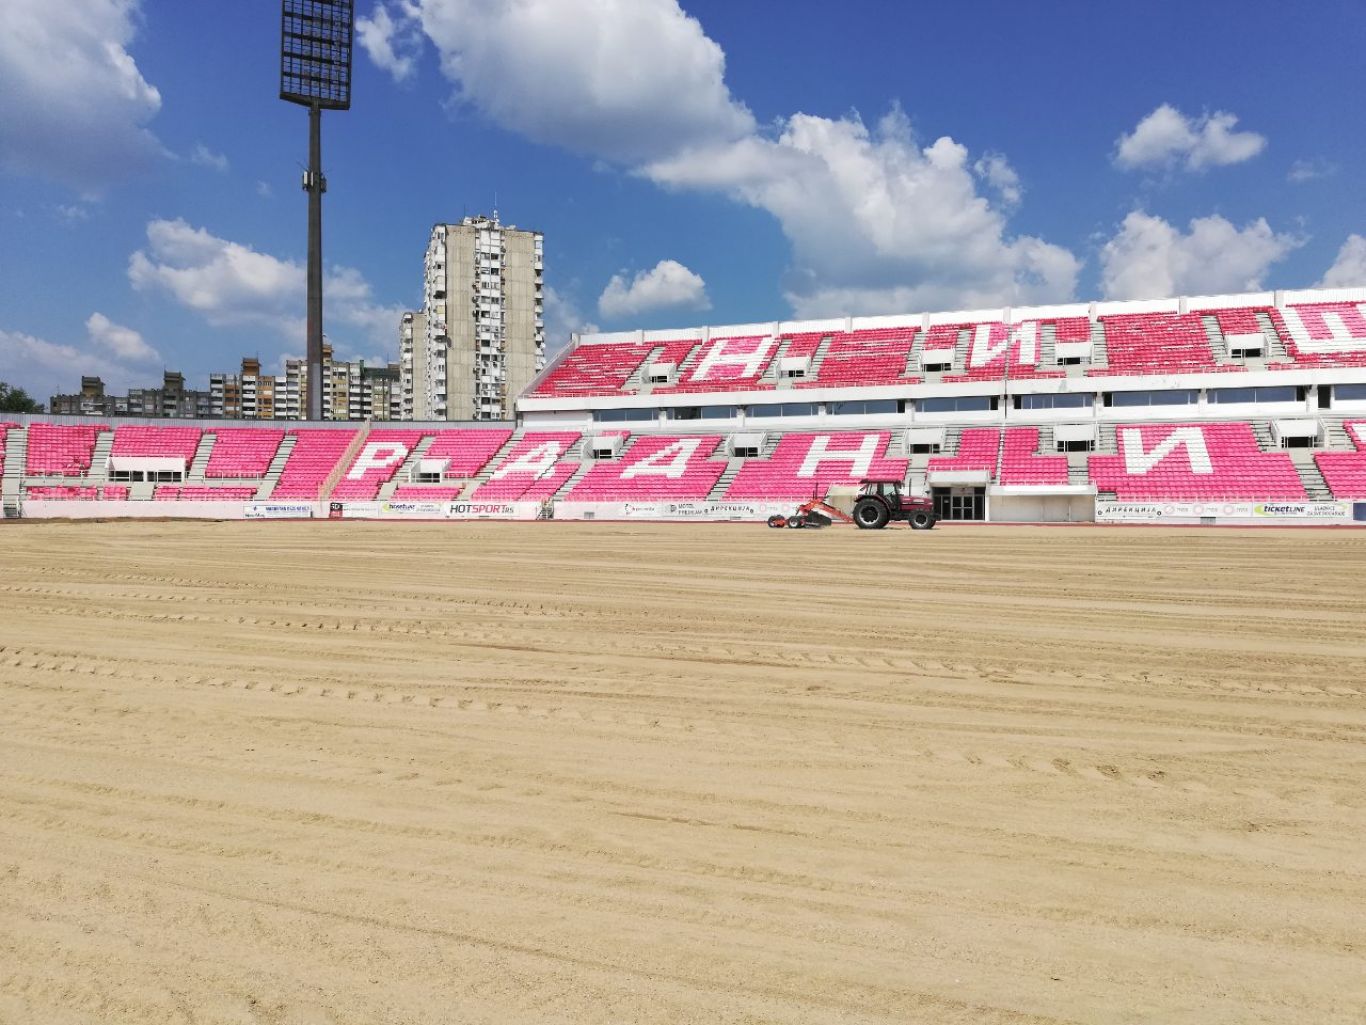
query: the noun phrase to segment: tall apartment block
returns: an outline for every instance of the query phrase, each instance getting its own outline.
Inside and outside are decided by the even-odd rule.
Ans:
[[[436,224],[432,230],[424,261],[424,365],[420,377],[414,352],[414,414],[425,404],[423,420],[493,420],[511,418],[514,398],[544,366],[543,273],[543,238],[541,233],[501,225],[495,212],[494,217],[467,217],[459,224]]]
[[[405,311],[401,317],[399,350],[400,354],[401,409],[399,419],[424,421],[431,419],[427,404],[426,373],[427,362],[426,313],[419,311]]]

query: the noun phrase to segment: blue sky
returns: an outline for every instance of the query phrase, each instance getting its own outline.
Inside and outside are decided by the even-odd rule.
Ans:
[[[1365,76],[1366,4],[1321,2],[1308,17],[1275,3],[783,3],[652,0],[360,0],[353,110],[324,118],[329,337],[344,355],[394,359],[397,311],[417,303],[422,251],[431,223],[498,208],[504,221],[545,232],[552,346],[584,324],[613,329],[1332,284],[1366,284],[1366,139],[1356,126]],[[277,100],[278,3],[207,4],[151,0],[5,0],[0,26],[0,376],[43,396],[95,371],[119,389],[179,368],[195,379],[257,353],[270,365],[301,350],[305,201],[298,174],[306,153],[306,112]]]

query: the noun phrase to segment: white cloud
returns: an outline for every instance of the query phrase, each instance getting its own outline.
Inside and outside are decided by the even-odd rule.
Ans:
[[[1318,283],[1316,287],[1357,287],[1366,286],[1366,237],[1356,234],[1351,234],[1341,247],[1333,264]]]
[[[50,395],[77,391],[82,374],[100,376],[111,391],[120,391],[146,383],[145,373],[132,369],[100,353],[72,345],[52,342],[21,332],[12,332],[0,329],[0,366],[5,367],[4,379],[12,385],[23,388],[36,400],[45,402]]]
[[[359,17],[355,23],[356,40],[375,64],[387,72],[398,82],[407,81],[415,71],[420,54],[422,38],[419,25],[417,4],[408,0],[396,0],[392,10],[383,2],[377,3],[369,17]]]
[[[159,91],[145,80],[128,48],[134,36],[140,0],[5,0],[0,5],[0,165],[12,172],[49,178],[93,196],[105,186],[146,166],[165,151],[146,126],[162,106]]]
[[[91,215],[88,207],[81,204],[57,204],[53,209],[59,219],[67,225],[73,225],[87,221]]]
[[[544,310],[546,349],[547,356],[551,357],[568,343],[571,333],[587,334],[598,332],[598,325],[589,321],[571,297],[548,285],[544,289]]]
[[[898,107],[870,130],[856,114],[835,120],[800,113],[789,119],[775,140],[754,136],[729,146],[688,152],[647,166],[643,173],[664,185],[718,190],[776,216],[792,245],[794,262],[785,294],[799,317],[1065,300],[1073,296],[1079,263],[1068,250],[1029,236],[1009,237],[1003,211],[981,194],[966,148],[945,136],[922,149]],[[984,174],[1018,195],[1018,182],[1005,160],[992,157],[982,164]]]
[[[709,309],[711,304],[706,294],[704,279],[675,260],[662,260],[652,269],[638,273],[629,282],[621,273],[612,277],[598,300],[599,314],[612,319],[638,316],[645,313],[670,308],[700,310]]]
[[[226,172],[229,168],[229,162],[226,156],[211,151],[202,142],[196,144],[189,157],[191,163],[212,169],[221,173]]]
[[[303,312],[306,293],[305,267],[302,262],[281,259],[217,236],[180,220],[153,220],[147,225],[148,247],[131,254],[128,270],[129,281],[136,290],[163,292],[184,307],[198,313],[211,325],[254,325],[267,328],[294,342],[305,332]],[[381,344],[386,351],[395,345],[402,308],[375,303],[370,285],[356,268],[332,267],[324,283],[325,325],[340,351],[349,341],[334,329],[339,324],[359,329],[367,343]]]
[[[142,363],[153,362],[161,359],[158,352],[145,342],[140,333],[133,329],[115,323],[100,312],[93,312],[86,322],[87,332],[92,343],[99,348],[106,350],[118,359]]]
[[[1146,168],[1157,169],[1181,166],[1190,171],[1239,163],[1257,156],[1267,145],[1267,138],[1254,132],[1234,130],[1239,118],[1230,113],[1221,111],[1190,118],[1165,102],[1140,121],[1132,133],[1123,135],[1116,142],[1115,164],[1125,170]]]
[[[1287,174],[1287,181],[1294,184],[1299,184],[1328,177],[1336,174],[1339,168],[1335,163],[1319,158],[1308,160],[1295,160]]]
[[[520,0],[514,3],[490,3],[479,0],[421,0],[404,6],[438,50],[444,75],[458,86],[458,97],[498,123],[533,140],[628,164],[670,153],[680,146],[736,139],[754,130],[750,111],[732,98],[724,82],[725,53],[674,0]]]
[[[674,0],[523,0],[499,4],[468,0],[406,0],[387,12],[410,18],[437,47],[445,76],[458,86],[458,97],[510,131],[633,171],[665,187],[715,192],[773,214],[791,243],[794,255],[784,291],[798,316],[1071,299],[1080,263],[1068,250],[1033,237],[1009,235],[1005,219],[1023,196],[1019,177],[1002,154],[971,155],[948,136],[923,147],[899,108],[870,129],[856,113],[837,119],[799,113],[762,129],[724,83],[725,53]]]
[[[1120,230],[1101,250],[1102,288],[1108,298],[1128,299],[1259,290],[1269,268],[1303,243],[1303,239],[1273,232],[1263,217],[1239,229],[1220,215],[1193,219],[1186,234],[1162,218],[1135,211],[1126,216]]]
[[[989,152],[977,160],[973,166],[974,172],[993,189],[997,191],[1003,204],[1008,207],[1017,206],[1022,198],[1022,187],[1018,175],[1003,155]]]
[[[273,198],[274,194],[272,186],[267,182],[263,180],[258,180],[256,184],[256,192],[259,197],[267,199]]]

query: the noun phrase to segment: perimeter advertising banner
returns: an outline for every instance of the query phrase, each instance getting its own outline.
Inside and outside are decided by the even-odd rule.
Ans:
[[[245,504],[244,515],[246,519],[283,519],[312,518],[314,514],[314,504],[309,502],[254,502]]]
[[[555,518],[562,520],[632,520],[716,522],[737,521],[762,521],[775,514],[791,515],[798,503],[791,500],[714,502],[695,500],[691,501],[623,502],[555,502]]]
[[[1351,522],[1353,503],[1336,501],[1236,502],[1126,502],[1097,500],[1095,504],[1096,522],[1156,522],[1176,520],[1197,520],[1209,518],[1229,520],[1274,521]]]
[[[480,520],[531,520],[550,518],[548,506],[538,502],[508,501],[457,501],[451,502],[395,501],[349,502],[333,503],[339,510],[339,515],[346,519]]]

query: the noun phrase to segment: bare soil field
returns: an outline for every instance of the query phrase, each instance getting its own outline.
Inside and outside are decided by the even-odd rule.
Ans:
[[[795,532],[736,525],[123,523],[0,527],[0,1024],[361,1025],[559,1023],[1291,1023],[1361,1023],[1366,1012],[1366,531],[1023,528]]]

